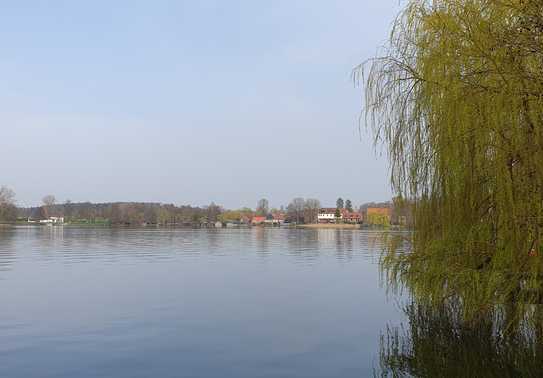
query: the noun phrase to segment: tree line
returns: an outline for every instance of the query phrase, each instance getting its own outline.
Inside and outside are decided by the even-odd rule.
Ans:
[[[18,209],[19,218],[44,219],[53,216],[64,217],[66,222],[75,223],[88,223],[92,224],[105,223],[116,225],[136,225],[147,224],[176,225],[203,224],[216,222],[223,209],[214,203],[201,207],[187,206],[178,206],[171,204],[127,202],[103,203],[92,203],[88,202],[78,203],[67,201],[62,204],[50,204],[37,207],[23,208]]]
[[[175,225],[203,225],[218,222],[224,223],[235,222],[250,222],[255,215],[271,219],[278,217],[287,222],[299,224],[316,223],[321,207],[319,199],[296,197],[285,207],[271,208],[267,199],[263,198],[258,201],[254,210],[250,208],[232,209],[226,209],[212,202],[206,206],[198,206],[135,202],[124,202],[102,203],[81,202],[75,203],[69,200],[58,204],[54,195],[48,195],[43,198],[41,206],[27,207],[16,207],[14,191],[4,186],[0,190],[0,221],[5,222],[46,219],[50,217],[65,217],[65,222],[87,224],[137,225],[146,224]],[[340,198],[337,202],[337,206],[354,212],[351,200],[344,201]],[[372,202],[360,206],[360,211],[372,206],[391,207],[391,202],[377,203]]]

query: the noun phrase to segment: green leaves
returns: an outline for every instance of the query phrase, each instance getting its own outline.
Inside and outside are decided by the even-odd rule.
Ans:
[[[543,40],[543,16],[539,1],[440,0],[432,1],[411,1],[396,21],[383,55],[358,68],[354,78],[365,78],[365,120],[374,131],[376,142],[387,145],[391,166],[391,180],[394,190],[414,203],[415,224],[410,258],[389,251],[382,263],[391,280],[399,280],[410,288],[415,295],[439,304],[452,293],[460,298],[466,318],[475,318],[484,309],[506,303],[525,309],[527,304],[539,303],[543,297],[543,256],[530,254],[543,248]],[[519,317],[525,314],[519,309]]]

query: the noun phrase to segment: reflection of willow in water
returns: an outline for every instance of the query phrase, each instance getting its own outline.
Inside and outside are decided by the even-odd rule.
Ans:
[[[542,323],[536,328],[525,323],[505,332],[504,325],[509,323],[499,313],[489,314],[484,321],[469,323],[462,319],[460,306],[451,304],[437,308],[412,302],[406,308],[409,324],[408,328],[388,328],[385,335],[381,336],[380,365],[380,375],[398,377],[408,376],[425,377],[539,377],[543,371],[543,360]]]

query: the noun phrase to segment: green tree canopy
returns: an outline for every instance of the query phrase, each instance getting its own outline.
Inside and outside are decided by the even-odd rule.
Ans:
[[[355,72],[355,79],[365,81],[366,120],[375,132],[376,143],[385,142],[390,157],[392,186],[395,192],[413,204],[415,233],[408,239],[410,253],[400,253],[400,249],[392,247],[382,262],[391,282],[406,284],[416,297],[436,305],[453,296],[460,298],[466,318],[476,318],[491,306],[513,305],[518,319],[540,312],[543,295],[543,8],[540,0],[411,0],[394,24],[389,42],[383,54]]]
[[[336,222],[338,222],[341,217],[341,211],[339,207],[337,209],[336,207],[335,214]]]

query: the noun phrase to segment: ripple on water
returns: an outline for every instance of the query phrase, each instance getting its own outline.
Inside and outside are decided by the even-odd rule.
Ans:
[[[0,231],[0,296],[2,303],[0,314],[0,331],[2,335],[0,376],[33,376],[70,377],[114,376],[118,377],[179,375],[207,377],[218,376],[254,377],[257,372],[263,375],[328,377],[345,370],[371,372],[368,362],[378,351],[379,330],[392,312],[379,288],[377,266],[381,233],[356,230],[314,230],[266,228],[209,230],[49,227],[21,227]]]

